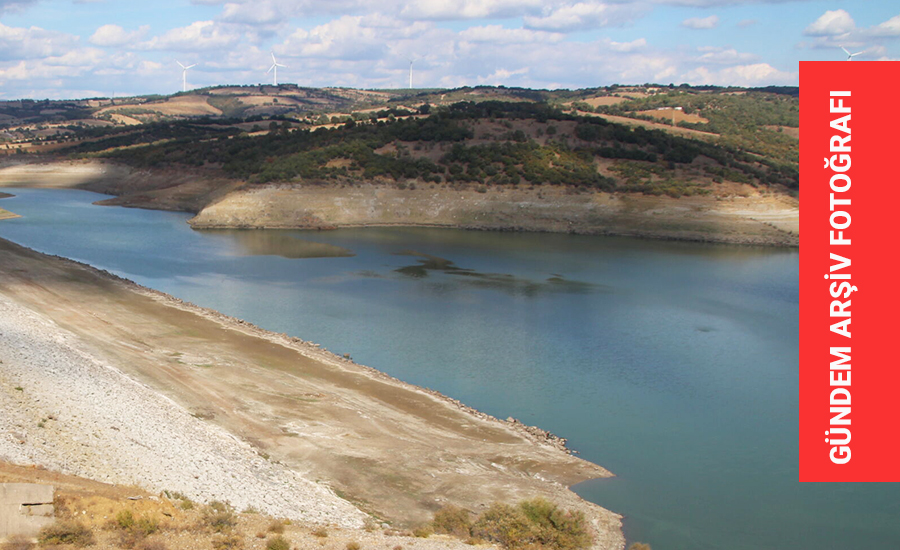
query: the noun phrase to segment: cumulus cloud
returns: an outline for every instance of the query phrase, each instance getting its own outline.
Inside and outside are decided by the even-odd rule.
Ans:
[[[716,70],[710,70],[704,66],[699,67],[682,75],[683,81],[697,85],[706,84],[726,86],[730,85],[745,86],[749,87],[778,84],[788,84],[797,81],[797,74],[781,71],[766,63],[731,66]]]
[[[197,21],[188,26],[172,29],[160,36],[154,37],[140,45],[143,49],[185,51],[189,52],[220,49],[230,47],[237,43],[241,37],[239,32],[234,29],[227,29],[213,21]]]
[[[870,31],[871,36],[883,37],[896,37],[900,36],[900,14],[874,27]]]
[[[359,60],[360,59],[375,59],[383,56],[386,48],[385,38],[373,28],[365,25],[361,16],[345,16],[308,30],[298,28],[276,51],[288,55],[302,57],[339,58]]]
[[[79,41],[78,37],[56,31],[50,31],[35,27],[26,28],[18,27],[10,27],[0,23],[0,61],[31,59],[62,55],[76,47]]]
[[[793,2],[797,0],[651,0],[653,3],[667,5],[697,7],[708,7],[731,6],[753,4],[775,4]]]
[[[630,42],[616,42],[608,39],[604,41],[612,51],[623,53],[633,53],[645,49],[647,46],[647,41],[643,37]]]
[[[715,14],[704,18],[689,18],[682,21],[681,26],[686,28],[699,30],[716,28],[719,23],[719,18]]]
[[[545,43],[558,42],[564,39],[566,36],[560,33],[556,33],[526,29],[508,29],[498,25],[487,25],[489,26],[472,27],[460,32],[458,37],[465,41],[473,42],[492,43],[528,43],[541,42]]]
[[[759,60],[758,56],[750,53],[742,53],[732,48],[724,48],[707,47],[699,49],[703,52],[697,60],[702,63],[729,64],[748,64]]]
[[[827,11],[814,22],[807,27],[803,32],[806,36],[827,37],[833,37],[846,34],[855,30],[856,26],[854,21],[848,12],[842,9]]]
[[[95,45],[103,47],[115,47],[137,42],[143,38],[149,30],[149,26],[145,25],[134,31],[129,32],[119,25],[111,24],[107,24],[98,28],[89,39],[89,42]]]
[[[538,16],[526,15],[523,19],[524,25],[528,28],[562,32],[619,25],[631,21],[644,11],[639,5],[603,3],[605,2],[580,2],[569,5],[563,5],[556,8],[546,8],[542,14]]]
[[[402,8],[400,14],[408,18],[432,20],[447,20],[489,18],[501,18],[519,16],[524,14],[538,12],[543,4],[542,0],[413,0]]]

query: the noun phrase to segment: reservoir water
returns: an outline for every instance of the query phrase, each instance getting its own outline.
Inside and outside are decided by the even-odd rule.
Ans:
[[[894,484],[799,484],[797,480],[798,251],[565,235],[473,232],[414,228],[349,229],[326,232],[274,231],[191,231],[184,214],[92,206],[104,196],[78,191],[16,189],[0,205],[24,217],[0,222],[0,236],[41,251],[83,261],[156,289],[277,331],[311,340],[409,382],[431,387],[502,419],[511,416],[566,437],[581,456],[611,469],[618,477],[582,483],[574,489],[585,498],[624,515],[627,539],[650,543],[654,550],[900,548],[900,492]]]

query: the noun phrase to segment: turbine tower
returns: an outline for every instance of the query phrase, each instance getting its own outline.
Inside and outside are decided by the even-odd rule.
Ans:
[[[413,89],[413,64],[416,59],[417,61],[417,58],[408,58],[409,64],[409,89]]]
[[[849,51],[842,46],[840,46],[843,51],[847,54],[847,61],[851,61],[853,57],[865,52],[863,51],[851,54]]]
[[[277,87],[277,67],[285,67],[287,66],[277,63],[275,58],[274,53],[271,53],[273,64],[266,73],[273,72],[273,85]]]
[[[186,76],[187,70],[198,65],[196,64],[197,63],[186,66],[176,60],[176,62],[183,70],[183,92],[186,92],[187,88],[186,87]]]

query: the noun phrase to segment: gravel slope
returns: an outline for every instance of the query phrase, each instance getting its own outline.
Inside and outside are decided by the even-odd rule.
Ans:
[[[251,506],[272,516],[345,527],[360,527],[367,516],[326,488],[258,455],[250,446],[217,427],[191,416],[185,409],[85,352],[76,336],[0,294],[0,459],[18,463],[36,463],[70,474],[113,483],[137,485],[154,491],[175,490],[199,501],[226,500],[240,510]]]

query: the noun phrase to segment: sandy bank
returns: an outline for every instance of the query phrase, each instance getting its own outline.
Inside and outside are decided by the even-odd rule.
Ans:
[[[262,506],[291,505],[318,521],[353,523],[361,516],[347,502],[374,516],[401,525],[416,525],[448,501],[477,511],[494,500],[511,501],[539,495],[587,513],[597,533],[596,549],[622,549],[621,517],[579,498],[565,487],[582,480],[611,475],[604,469],[566,453],[557,438],[515,422],[500,421],[438,394],[402,382],[329,353],[298,339],[273,333],[125,281],[76,262],[46,256],[0,240],[0,374],[0,453],[19,461],[38,461],[90,477],[119,476],[141,485],[210,494],[215,486]]]
[[[195,228],[300,228],[323,229],[339,227],[399,225],[448,227],[485,230],[558,232],[778,246],[799,246],[799,203],[795,200],[781,195],[758,195],[720,199],[708,196],[679,198],[588,192],[579,193],[565,188],[549,186],[533,189],[490,188],[481,193],[476,189],[456,190],[441,186],[402,190],[390,185],[364,184],[343,187],[332,185],[271,184],[243,188],[232,192],[206,207],[188,222]]]
[[[99,161],[58,161],[39,164],[0,166],[0,186],[76,187],[117,196],[98,204],[191,212],[197,214],[190,222],[194,228],[286,228],[327,229],[339,227],[394,225],[429,226],[487,230],[559,232],[773,246],[799,246],[799,200],[782,195],[761,193],[751,187],[733,184],[718,190],[721,194],[678,198],[583,191],[556,186],[475,189],[458,190],[445,185],[418,184],[416,188],[401,189],[394,185],[368,183],[290,184],[249,185],[220,176],[207,170],[138,170]]]

